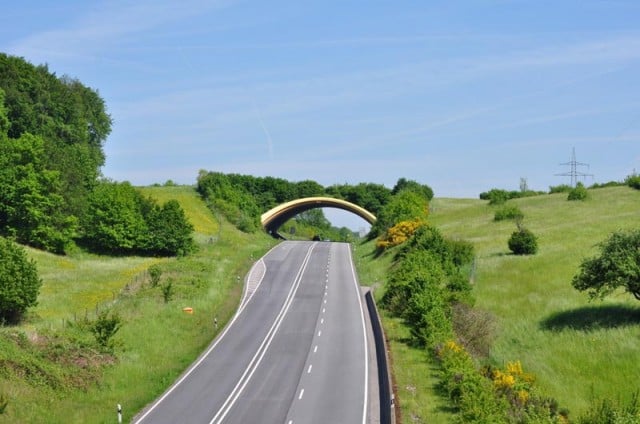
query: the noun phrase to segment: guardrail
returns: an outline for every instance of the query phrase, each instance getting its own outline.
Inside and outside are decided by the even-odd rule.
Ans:
[[[393,424],[394,421],[392,393],[387,362],[386,349],[386,345],[384,339],[384,335],[374,300],[371,291],[367,291],[365,295],[366,302],[370,317],[376,350],[377,367],[378,371],[380,414],[380,424]]]

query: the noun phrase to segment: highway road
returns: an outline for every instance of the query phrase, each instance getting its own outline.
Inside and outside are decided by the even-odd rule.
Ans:
[[[286,241],[278,245],[257,262],[247,280],[245,295],[238,312],[220,335],[191,367],[156,401],[139,414],[134,423],[173,423],[182,422],[219,424],[276,423],[280,424],[333,423],[368,424],[368,357],[364,307],[357,282],[348,244],[323,242],[296,242]]]

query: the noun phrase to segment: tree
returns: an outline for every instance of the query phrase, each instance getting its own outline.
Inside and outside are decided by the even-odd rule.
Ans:
[[[148,229],[143,213],[143,208],[150,210],[153,205],[145,205],[148,201],[128,182],[119,183],[108,181],[102,181],[94,190],[90,197],[87,212],[84,216],[82,224],[84,239],[90,248],[100,251],[119,252],[123,253],[141,249],[147,237]]]
[[[14,140],[0,135],[0,233],[15,236],[19,242],[57,253],[63,253],[75,232],[76,218],[64,213],[64,200],[60,191],[59,172],[47,170],[43,139],[27,133]]]
[[[376,222],[371,226],[370,237],[375,237],[384,233],[390,228],[401,221],[418,220],[426,221],[428,214],[428,201],[423,195],[411,190],[403,190],[391,198],[391,199],[378,214]]]
[[[183,210],[176,200],[170,200],[161,206],[156,205],[152,209],[147,219],[148,233],[147,250],[164,255],[171,255],[184,256],[193,251],[195,247],[195,243],[192,236],[193,226],[189,223]]]
[[[591,299],[602,298],[611,293],[617,288],[622,287],[640,301],[640,230],[632,230],[630,231],[620,231],[612,233],[607,240],[598,244],[600,251],[599,255],[585,260],[581,263],[579,271],[573,278],[572,283],[573,287],[580,291],[587,291]]]
[[[398,193],[403,190],[411,190],[415,191],[420,194],[424,195],[429,201],[433,199],[434,194],[432,188],[427,185],[421,184],[413,180],[407,180],[405,177],[398,179],[391,192],[392,195],[396,195]]]
[[[44,165],[46,169],[58,172],[60,180],[60,193],[64,198],[65,214],[79,216],[85,204],[86,198],[95,184],[105,159],[102,145],[111,130],[111,118],[108,114],[103,100],[96,91],[83,85],[80,81],[66,76],[58,77],[48,69],[46,65],[35,66],[21,58],[0,53],[0,87],[5,93],[4,105],[9,123],[7,134],[10,139],[18,139],[26,133],[42,138],[44,150]]]
[[[18,322],[28,308],[37,304],[37,299],[42,282],[38,275],[34,260],[29,260],[24,249],[12,241],[4,238],[0,237],[0,322],[5,322],[14,323]]]

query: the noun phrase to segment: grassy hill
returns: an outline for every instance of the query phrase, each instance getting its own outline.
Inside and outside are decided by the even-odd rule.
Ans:
[[[109,257],[77,252],[61,257],[29,249],[29,255],[36,260],[43,284],[38,306],[31,311],[26,322],[17,328],[0,328],[0,394],[10,400],[5,414],[0,414],[0,422],[114,422],[116,403],[122,403],[126,421],[161,392],[190,363],[216,334],[211,321],[215,315],[222,324],[233,314],[242,289],[237,277],[245,274],[254,258],[265,252],[275,241],[263,234],[247,235],[213,217],[192,187],[143,187],[142,192],[161,201],[178,199],[195,229],[199,252],[187,258]],[[511,200],[525,213],[524,224],[539,237],[539,254],[529,257],[515,257],[508,252],[507,240],[516,227],[512,222],[493,222],[495,209],[484,201],[469,199],[433,199],[430,219],[445,235],[474,242],[477,256],[473,277],[476,306],[495,315],[499,329],[489,360],[498,366],[519,359],[526,371],[536,374],[538,388],[570,410],[573,419],[583,412],[594,397],[625,398],[638,387],[640,339],[640,304],[629,295],[618,293],[603,302],[588,302],[587,295],[572,289],[570,282],[583,258],[595,252],[594,246],[614,230],[637,227],[640,222],[640,192],[624,186],[589,191],[591,198],[585,202],[567,202],[566,193]],[[409,346],[406,326],[382,313],[393,356],[399,406],[406,422],[450,423],[452,416],[437,390],[437,369],[429,360],[427,353]],[[93,319],[97,310],[110,306],[122,317],[124,325],[116,336],[119,346],[114,357],[85,348],[91,339],[81,325],[84,317]],[[392,256],[373,257],[373,243],[357,245],[355,257],[362,284],[374,285],[383,282]],[[163,267],[162,283],[173,282],[174,297],[166,304],[159,287],[150,287],[147,269],[155,263]],[[193,316],[181,312],[186,305],[195,308]]]
[[[596,254],[595,245],[616,230],[640,227],[640,192],[626,186],[589,190],[590,198],[585,202],[568,202],[566,193],[509,200],[524,212],[524,225],[539,237],[539,252],[534,256],[514,256],[508,251],[507,240],[516,228],[512,221],[494,222],[495,208],[480,199],[434,199],[431,204],[430,222],[449,237],[467,240],[474,244],[477,256],[473,278],[476,306],[493,314],[498,322],[497,336],[489,358],[491,363],[502,366],[509,361],[520,360],[524,369],[536,375],[537,385],[543,393],[558,400],[561,406],[569,409],[571,417],[575,418],[582,414],[595,398],[628,399],[631,393],[638,390],[640,339],[640,303],[630,295],[620,292],[603,301],[589,302],[588,296],[575,290],[571,285],[571,280],[583,258]],[[437,394],[435,372],[424,352],[417,351],[403,342],[407,333],[400,322],[386,317],[385,322],[394,356],[400,406],[407,422],[420,419],[430,422],[447,422],[451,419]],[[359,267],[362,281],[382,281],[386,264],[372,266],[370,253],[372,245],[359,246],[360,260],[368,265]]]
[[[185,258],[111,257],[75,252],[67,256],[57,256],[29,249],[29,255],[35,260],[43,283],[38,303],[21,326],[0,328],[0,397],[4,396],[9,402],[5,413],[0,415],[0,422],[85,423],[115,422],[115,404],[122,404],[126,423],[146,404],[156,398],[203,349],[216,336],[212,318],[217,317],[221,327],[235,311],[243,288],[238,279],[248,271],[253,258],[261,256],[275,242],[265,234],[247,235],[214,218],[191,186],[143,188],[143,193],[163,202],[170,199],[178,199],[195,229],[198,252]],[[96,312],[109,307],[122,318],[123,325],[115,337],[118,345],[113,355],[96,350],[84,320],[95,320]],[[157,263],[162,270],[161,286],[172,282],[173,294],[165,304],[161,287],[150,287],[147,269]],[[185,314],[182,310],[186,305],[193,308],[194,314]]]

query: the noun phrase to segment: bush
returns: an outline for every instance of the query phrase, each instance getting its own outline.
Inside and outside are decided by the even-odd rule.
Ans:
[[[634,188],[640,190],[640,175],[632,174],[625,179],[625,182],[629,187]]]
[[[385,234],[376,242],[376,248],[381,251],[401,244],[408,240],[415,233],[417,229],[425,224],[424,220],[418,219],[413,220],[402,221],[387,230]]]
[[[502,189],[498,189],[494,188],[488,192],[484,192],[479,195],[480,199],[485,200],[489,200],[489,205],[500,205],[504,203],[511,198],[508,191]]]
[[[17,323],[28,308],[37,304],[37,299],[42,282],[38,275],[35,262],[27,258],[25,249],[10,240],[0,237],[0,322]]]
[[[100,313],[97,318],[96,321],[91,324],[90,329],[100,347],[108,351],[112,351],[114,349],[115,345],[113,338],[122,325],[121,318],[115,313],[109,315],[109,311],[105,310]]]
[[[560,193],[567,193],[571,191],[572,187],[566,184],[560,184],[562,185],[554,186],[550,186],[549,189],[549,194]]]
[[[572,201],[582,201],[587,199],[588,195],[587,189],[585,187],[582,183],[577,183],[576,187],[571,190],[568,195],[567,200]]]
[[[524,255],[535,254],[538,248],[537,241],[537,237],[529,230],[521,227],[513,233],[508,241],[508,247],[514,254],[519,255]]]
[[[159,284],[162,273],[162,269],[157,265],[153,265],[149,267],[148,271],[150,278],[152,287],[156,287]]]
[[[513,205],[506,205],[495,211],[494,221],[499,221],[511,219],[512,220],[520,220],[524,218],[524,214],[517,206]]]
[[[174,293],[173,286],[173,282],[170,280],[165,283],[165,284],[161,286],[164,302],[167,303],[172,299]]]

